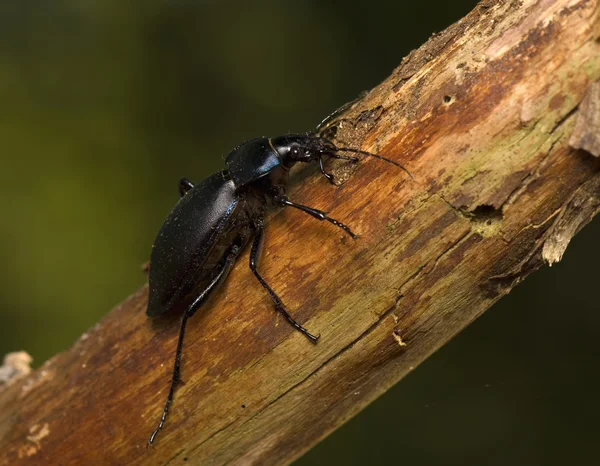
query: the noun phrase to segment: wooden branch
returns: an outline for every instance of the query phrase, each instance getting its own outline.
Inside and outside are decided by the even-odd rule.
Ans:
[[[210,304],[189,322],[183,362],[184,385],[178,389],[170,416],[154,450],[146,448],[146,439],[157,423],[167,392],[178,330],[177,319],[153,323],[144,316],[148,289],[136,292],[76,342],[74,346],[0,392],[0,465],[142,464],[284,464],[290,462],[393,385],[536,268],[559,259],[570,239],[600,208],[600,160],[568,145],[577,114],[576,108],[590,84],[600,77],[599,0],[484,1],[469,15],[406,57],[392,75],[349,109],[330,129],[339,144],[374,151],[406,165],[416,177],[413,183],[398,169],[371,158],[356,166],[333,164],[343,186],[333,188],[313,169],[298,173],[290,198],[329,211],[361,235],[354,243],[334,228],[290,210],[277,212],[270,220],[262,268],[265,277],[281,295],[295,318],[323,337],[315,347],[274,313],[268,298],[247,269],[247,252]]]

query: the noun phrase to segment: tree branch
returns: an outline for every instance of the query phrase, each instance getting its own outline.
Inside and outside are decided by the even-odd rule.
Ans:
[[[331,162],[341,186],[334,189],[311,168],[296,172],[297,183],[290,192],[291,199],[325,210],[354,228],[360,237],[354,242],[335,229],[288,209],[271,216],[261,272],[283,298],[295,318],[323,337],[315,347],[273,312],[271,303],[246,266],[247,251],[212,302],[189,322],[183,360],[183,385],[178,389],[166,427],[152,451],[145,442],[157,423],[167,391],[178,331],[176,320],[152,322],[145,317],[147,287],[132,295],[65,352],[0,391],[0,464],[182,464],[282,464],[290,462],[387,390],[535,269],[560,259],[571,237],[600,210],[600,160],[568,145],[582,97],[592,82],[600,77],[599,0],[484,1],[473,12],[407,56],[391,76],[348,109],[327,131],[341,145],[374,151],[407,166],[416,179],[411,182],[402,171],[377,160],[365,160],[357,166]]]

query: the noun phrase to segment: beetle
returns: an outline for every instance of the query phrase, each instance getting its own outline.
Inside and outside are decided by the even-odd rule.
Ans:
[[[281,299],[259,273],[257,266],[263,239],[265,212],[276,206],[297,208],[319,220],[332,223],[355,240],[356,236],[348,226],[330,217],[323,211],[293,202],[285,194],[291,168],[297,163],[317,162],[323,176],[333,183],[333,175],[327,172],[323,162],[325,157],[357,162],[359,157],[340,154],[346,152],[374,157],[399,167],[412,177],[406,168],[394,161],[359,149],[337,147],[331,140],[314,133],[286,135],[272,138],[262,137],[246,141],[230,152],[226,159],[226,168],[195,184],[184,178],[179,183],[180,199],[167,217],[158,234],[152,248],[149,270],[149,293],[147,315],[152,318],[173,312],[183,313],[170,388],[160,421],[148,440],[148,445],[152,446],[159,431],[163,429],[176,387],[180,381],[181,355],[187,320],[198,310],[216,288],[225,280],[242,251],[251,243],[250,269],[270,297],[276,310],[296,329],[314,343],[320,337],[312,334],[295,320],[287,311]]]

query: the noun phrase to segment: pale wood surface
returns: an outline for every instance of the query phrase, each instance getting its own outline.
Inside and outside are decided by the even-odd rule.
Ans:
[[[407,166],[416,178],[412,183],[402,171],[372,159],[351,168],[337,164],[334,171],[343,182],[339,188],[331,186],[313,169],[299,171],[289,197],[324,210],[353,227],[360,236],[354,243],[333,227],[288,209],[271,217],[261,270],[297,319],[323,338],[314,347],[273,312],[268,298],[247,269],[247,252],[210,304],[189,322],[183,362],[184,385],[178,390],[170,417],[154,449],[146,449],[146,440],[156,424],[166,395],[178,329],[177,320],[152,322],[144,316],[148,289],[137,291],[77,341],[73,347],[0,391],[0,465],[262,464],[287,464],[384,392],[545,261],[559,261],[571,237],[600,209],[600,159],[567,145],[577,117],[577,107],[589,85],[600,77],[599,0],[484,1],[473,12],[408,56],[389,78],[352,106],[336,124],[337,143],[380,153]]]

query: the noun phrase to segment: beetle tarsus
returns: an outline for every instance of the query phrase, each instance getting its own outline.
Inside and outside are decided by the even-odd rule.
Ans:
[[[170,389],[161,417],[156,429],[152,433],[148,441],[148,445],[153,446],[154,441],[159,431],[163,429],[169,409],[173,399],[176,386],[177,386],[180,380],[180,373],[181,359],[183,343],[187,321],[189,317],[189,312],[186,311],[182,318],[174,365]]]
[[[257,270],[258,260],[262,247],[264,235],[264,223],[262,219],[258,219],[255,223],[255,235],[251,250],[249,266],[251,270],[261,284],[269,294],[277,311],[297,330],[304,334],[308,339],[314,343],[319,339],[320,335],[315,336],[296,321],[293,318],[286,310],[284,305],[279,297],[263,278]]]
[[[154,447],[153,443],[155,438],[158,433],[158,428],[154,430],[149,439],[146,445],[146,448],[151,447],[154,449]]]

